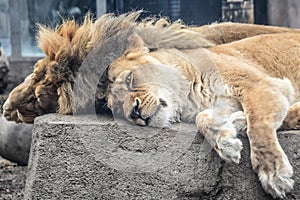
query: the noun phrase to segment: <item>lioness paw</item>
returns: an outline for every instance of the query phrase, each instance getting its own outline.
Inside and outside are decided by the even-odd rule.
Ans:
[[[221,135],[217,142],[217,146],[216,150],[220,157],[226,161],[237,163],[239,163],[241,156],[241,151],[243,147],[242,142],[237,138],[235,133],[227,133],[235,130],[231,130],[229,129],[227,130],[221,130],[223,131],[227,131],[226,135],[224,136]]]
[[[292,173],[292,169],[290,169],[285,173],[283,173],[281,174],[277,172],[262,172],[259,174],[259,178],[261,182],[262,186],[266,192],[270,194],[275,198],[283,198],[286,196],[286,192],[288,192],[293,189],[293,186],[294,182],[291,178],[293,171]]]
[[[283,151],[279,151],[280,155],[273,153],[277,151],[275,151],[271,153],[265,152],[264,153],[260,152],[260,155],[266,155],[260,159],[256,160],[256,161],[252,159],[253,168],[257,170],[258,176],[265,191],[270,194],[275,198],[283,198],[286,196],[286,192],[289,192],[293,187],[294,182],[291,178],[293,174],[293,169],[289,162],[287,157]],[[269,158],[266,157],[267,154]]]

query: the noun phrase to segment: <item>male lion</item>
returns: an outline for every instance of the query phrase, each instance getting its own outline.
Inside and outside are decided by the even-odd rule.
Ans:
[[[194,41],[190,46],[193,47],[207,47],[230,42],[257,35],[269,33],[296,32],[300,32],[298,30],[286,28],[234,23],[224,23],[198,27],[185,26],[178,22],[169,22],[164,18],[158,18],[152,17],[142,20],[141,22],[137,20],[142,11],[137,11],[117,16],[106,14],[94,22],[88,15],[82,25],[78,25],[74,20],[64,21],[62,25],[54,29],[39,26],[39,32],[37,37],[39,45],[44,52],[46,56],[36,63],[33,74],[11,92],[3,107],[5,118],[9,120],[20,122],[33,123],[34,117],[49,113],[58,112],[64,114],[69,114],[73,112],[73,96],[72,91],[77,74],[83,61],[90,52],[98,45],[115,35],[129,29],[143,29],[148,28],[157,29],[158,33],[162,30],[172,32],[177,34],[177,40],[183,40],[187,37]],[[84,109],[88,100],[84,98],[86,91],[90,90],[89,85],[94,83],[88,83],[90,79],[88,74],[81,78],[86,85],[81,88],[81,95],[79,106]],[[155,34],[159,37],[163,37],[163,32],[159,34]],[[100,69],[94,69],[99,71]]]
[[[282,149],[276,137],[276,131],[284,122],[287,127],[294,127],[299,118],[300,78],[300,33],[267,34],[244,39],[239,41],[204,49],[199,48],[182,50],[174,48],[167,48],[149,49],[137,32],[128,37],[128,47],[125,53],[111,64],[107,71],[108,84],[103,93],[106,97],[108,106],[113,112],[120,113],[129,121],[141,126],[165,127],[174,122],[184,121],[189,122],[194,121],[198,129],[206,138],[219,155],[226,161],[239,162],[242,143],[237,137],[237,132],[247,123],[247,134],[250,141],[252,167],[257,174],[265,191],[275,197],[283,198],[287,192],[291,190],[294,182],[291,178],[293,170],[286,155]]]

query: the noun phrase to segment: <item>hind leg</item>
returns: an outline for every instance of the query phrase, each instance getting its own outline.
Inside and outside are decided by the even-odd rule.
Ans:
[[[297,102],[295,103],[289,107],[287,115],[284,121],[283,122],[282,127],[281,125],[280,130],[300,129],[300,123],[299,125],[300,117],[300,102]]]

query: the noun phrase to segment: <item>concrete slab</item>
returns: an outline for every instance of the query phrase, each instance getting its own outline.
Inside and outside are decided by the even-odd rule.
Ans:
[[[170,129],[158,129],[133,126],[121,121],[114,121],[106,117],[86,116],[65,116],[53,114],[36,118],[34,127],[31,152],[28,168],[29,172],[25,190],[25,199],[223,199],[256,199],[263,200],[272,198],[262,190],[256,174],[251,169],[249,154],[249,145],[247,137],[241,139],[244,146],[240,165],[224,163],[205,141],[201,135],[197,134],[194,124],[176,124]],[[300,133],[293,131],[279,133],[279,139],[294,168],[295,189],[287,195],[287,199],[300,199],[300,190],[299,186],[300,180],[300,151],[299,147]]]

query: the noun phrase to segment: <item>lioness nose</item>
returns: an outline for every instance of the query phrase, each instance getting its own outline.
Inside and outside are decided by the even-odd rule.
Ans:
[[[131,115],[130,113],[130,117],[134,120],[140,118],[141,118],[139,109],[140,103],[138,99],[135,99],[135,103],[136,103],[133,109],[132,110]]]
[[[130,117],[134,122],[136,124],[142,126],[146,126],[148,120],[143,118],[141,115],[140,110],[140,99],[136,98],[135,100],[135,104],[130,115]]]

